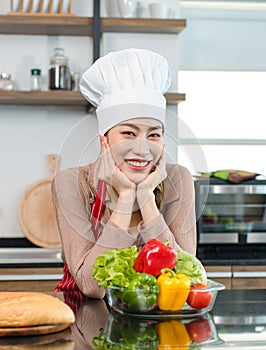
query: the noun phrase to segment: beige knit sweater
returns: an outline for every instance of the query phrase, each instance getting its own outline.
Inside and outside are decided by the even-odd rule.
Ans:
[[[108,250],[120,247],[129,247],[135,244],[143,244],[151,238],[155,238],[163,242],[168,241],[172,247],[182,249],[195,254],[196,250],[196,228],[193,179],[187,169],[179,165],[173,164],[167,164],[167,177],[164,181],[164,195],[162,213],[152,221],[144,225],[140,223],[138,227],[138,235],[137,239],[126,230],[119,228],[110,220],[111,210],[109,205],[108,187],[100,229],[103,233],[96,243],[89,218],[92,204],[95,198],[97,187],[97,170],[98,160],[90,165],[65,170],[58,173],[55,178],[52,187],[52,191],[59,229],[61,237],[63,256],[71,273],[82,292],[90,298],[102,298],[106,290],[97,286],[97,281],[92,278],[92,267],[98,255],[104,253]]]

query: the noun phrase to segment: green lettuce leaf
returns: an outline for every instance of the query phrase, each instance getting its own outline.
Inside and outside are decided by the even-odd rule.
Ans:
[[[199,259],[198,259],[193,255],[189,253],[182,250],[178,250],[178,258],[175,266],[173,270],[177,273],[181,273],[186,275],[189,278],[192,285],[196,285],[200,283],[207,284],[207,275],[205,270],[202,264]]]
[[[110,250],[105,253],[100,255],[97,257],[93,266],[93,270],[92,275],[98,282],[99,287],[103,286],[104,288],[108,288],[114,286],[123,287],[127,287],[130,281],[137,273],[134,269],[135,260],[138,254],[137,247],[134,245],[129,248],[119,248],[116,250]]]

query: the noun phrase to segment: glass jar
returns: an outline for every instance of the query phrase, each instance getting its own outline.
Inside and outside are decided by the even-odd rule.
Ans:
[[[71,90],[74,91],[80,91],[79,82],[80,84],[80,74],[77,72],[72,72],[71,75]]]
[[[0,90],[10,91],[15,89],[15,85],[11,78],[11,75],[7,73],[1,73],[0,76]]]
[[[41,69],[34,68],[32,69],[31,70],[31,90],[33,91],[37,91],[41,90]]]
[[[54,50],[54,54],[51,58],[50,60],[49,77],[49,89],[52,90],[70,90],[71,88],[71,77],[70,70],[68,66],[68,57],[66,57],[64,53],[64,49],[60,48],[55,48]]]

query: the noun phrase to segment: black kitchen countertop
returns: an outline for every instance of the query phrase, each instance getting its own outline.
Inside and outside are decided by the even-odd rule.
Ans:
[[[228,349],[250,350],[254,349],[266,350],[266,295],[265,290],[222,290],[218,294],[213,310],[203,316],[183,319],[175,318],[171,326],[179,324],[178,334],[165,332],[160,334],[164,343],[171,342],[171,347],[162,346],[158,347],[159,328],[169,326],[169,319],[162,319],[148,320],[121,316],[110,309],[104,300],[86,299],[82,301],[71,294],[64,295],[75,311],[76,321],[69,329],[61,332],[47,335],[27,337],[0,338],[0,349],[6,349],[11,345],[27,345],[30,350],[32,345],[38,345],[41,350],[57,343],[56,349],[65,350],[71,349],[80,350],[97,349],[101,350],[108,349],[118,350],[135,349],[147,349],[151,350],[162,349],[207,349],[211,350]],[[190,347],[181,345],[184,340],[184,331],[198,340],[208,337],[208,340],[204,340],[199,343],[194,341],[190,343]],[[107,338],[113,342],[113,346],[103,345],[103,340]],[[124,341],[136,344],[141,341],[136,347],[126,347]],[[55,295],[64,301],[62,293],[48,293]],[[100,345],[97,347],[91,345],[97,341]],[[194,329],[187,325],[193,322]],[[147,345],[148,339],[154,339]],[[119,345],[114,346],[114,342]]]

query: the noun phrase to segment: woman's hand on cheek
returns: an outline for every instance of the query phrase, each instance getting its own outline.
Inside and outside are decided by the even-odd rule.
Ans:
[[[101,158],[99,170],[98,177],[115,190],[119,196],[124,193],[127,194],[131,193],[136,192],[136,185],[128,179],[128,177],[117,167],[115,163],[111,152],[110,147],[105,136],[100,136],[101,148]]]
[[[157,165],[154,171],[153,171],[147,176],[145,180],[138,184],[137,189],[137,195],[138,199],[143,197],[143,194],[148,195],[148,192],[153,192],[156,187],[167,177],[166,166],[166,158],[164,148],[163,149],[161,156]]]

